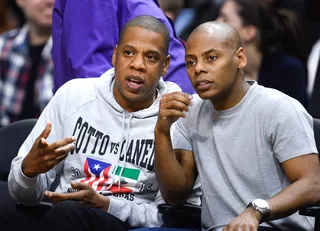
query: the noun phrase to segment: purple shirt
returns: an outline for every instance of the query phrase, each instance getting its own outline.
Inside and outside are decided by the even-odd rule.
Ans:
[[[73,78],[88,77],[98,77],[112,67],[111,59],[114,48],[118,41],[121,29],[128,20],[140,15],[151,15],[162,21],[168,27],[170,34],[170,41],[169,52],[171,56],[171,60],[168,74],[164,76],[164,80],[174,82],[180,86],[184,92],[191,93],[195,92],[187,75],[184,58],[185,56],[185,49],[183,44],[176,36],[172,25],[160,8],[156,0],[56,0],[53,12],[53,28],[52,32],[53,42],[53,48],[52,52],[55,69],[54,76],[55,91],[66,82]]]

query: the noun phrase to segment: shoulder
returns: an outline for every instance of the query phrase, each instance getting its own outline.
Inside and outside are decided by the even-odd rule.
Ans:
[[[95,89],[99,80],[99,78],[76,78],[67,82],[59,88],[57,93],[62,94],[66,96],[80,96],[82,95],[86,97],[95,95]]]
[[[273,115],[277,115],[277,114],[285,116],[289,116],[295,114],[303,113],[307,113],[305,109],[300,102],[293,98],[285,94],[278,90],[261,86],[262,85],[258,85],[257,88],[257,96],[258,96],[256,105],[259,109],[258,112],[261,112],[265,114]]]
[[[305,69],[305,66],[301,60],[293,56],[288,55],[284,55],[283,60],[283,66],[284,68],[297,69]]]
[[[60,87],[54,96],[55,99],[59,101],[63,105],[72,113],[72,109],[76,110],[82,106],[90,102],[95,100],[97,97],[97,92],[98,92],[96,88],[99,78],[80,78],[76,79],[73,79],[67,82],[62,86]]]
[[[164,84],[166,85],[166,93],[174,92],[177,91],[182,91],[180,87],[176,83],[168,81],[164,81],[160,80],[159,82],[159,86],[160,86]]]
[[[0,49],[2,49],[2,48],[6,43],[15,39],[18,35],[20,31],[20,29],[15,29],[11,30],[7,32],[0,34]]]
[[[0,37],[1,39],[8,38],[6,39],[11,38],[15,38],[19,33],[21,29],[20,28],[16,28],[11,30],[10,30],[6,32],[0,34]]]
[[[211,101],[209,100],[205,100],[201,98],[200,98],[198,94],[193,94],[192,97],[192,105],[189,109],[189,114],[190,119],[193,118],[197,118],[197,117],[201,118],[205,117],[213,112],[213,106]]]
[[[283,52],[269,52],[264,55],[264,57],[263,64],[267,64],[267,66],[274,65],[273,69],[274,68],[276,69],[280,68],[283,69],[292,68],[297,69],[304,68],[304,66],[303,62],[299,59],[295,57],[290,55]]]

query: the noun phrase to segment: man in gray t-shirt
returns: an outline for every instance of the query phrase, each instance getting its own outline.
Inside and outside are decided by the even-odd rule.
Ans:
[[[242,69],[246,64],[246,57],[239,36],[234,28],[226,24],[217,22],[209,22],[201,25],[190,35],[186,47],[186,63],[189,76],[198,94],[192,97],[183,93],[172,93],[165,95],[161,101],[158,120],[155,130],[155,168],[161,191],[166,201],[173,204],[181,203],[187,198],[198,174],[203,188],[202,230],[257,230],[268,226],[273,230],[313,230],[313,219],[299,215],[296,211],[301,207],[320,202],[320,167],[313,133],[312,118],[298,101],[276,90],[260,86],[254,81],[246,82]]]

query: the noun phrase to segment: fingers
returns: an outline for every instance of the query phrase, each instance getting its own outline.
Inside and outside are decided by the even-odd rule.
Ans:
[[[74,149],[74,143],[76,139],[74,139],[76,138],[71,136],[57,141],[51,144],[47,147],[47,152],[52,152],[56,151],[57,155],[59,153],[61,153],[62,156],[63,155]]]
[[[166,103],[172,101],[180,102],[181,103],[187,106],[191,106],[192,95],[186,94],[188,93],[180,92],[173,92],[171,93],[165,94],[162,99],[162,103]]]
[[[76,182],[72,181],[71,183],[70,181],[72,188],[80,190],[87,190],[91,188],[92,188],[89,184],[78,182]]]
[[[182,92],[172,92],[174,93],[165,94],[162,99],[160,105],[160,116],[165,118],[168,117],[172,116],[177,117],[186,117],[185,112],[189,112],[189,106],[193,105],[192,104],[192,96]]]
[[[51,131],[52,126],[50,122],[49,121],[46,125],[46,126],[42,133],[40,134],[39,138],[42,138],[47,139],[47,138],[49,135]]]
[[[41,137],[39,143],[38,144],[38,148],[43,150],[42,151],[41,153],[43,153],[45,148],[49,145],[48,144],[45,138]]]
[[[60,193],[48,191],[45,191],[44,194],[49,198],[55,201],[73,200],[82,200],[83,196],[83,192],[81,191],[69,193]]]
[[[51,131],[51,127],[52,127],[50,122],[49,121],[46,125],[45,129],[43,131],[38,137],[37,141],[36,142],[38,141],[38,147],[41,149],[47,148],[48,144],[46,140],[49,135]],[[43,154],[43,151],[42,152]]]

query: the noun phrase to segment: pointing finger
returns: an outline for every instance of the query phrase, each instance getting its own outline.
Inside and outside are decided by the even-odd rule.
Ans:
[[[52,127],[51,123],[49,121],[46,125],[46,126],[42,133],[41,133],[39,137],[42,138],[47,139],[47,138],[49,135],[51,131]]]

